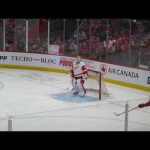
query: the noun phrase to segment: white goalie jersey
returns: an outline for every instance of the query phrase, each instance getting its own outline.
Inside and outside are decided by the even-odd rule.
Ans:
[[[87,78],[88,74],[88,70],[84,63],[84,62],[81,61],[79,64],[73,63],[71,73],[72,73],[72,77],[76,79],[80,79],[78,78],[82,79],[80,78],[84,79]]]

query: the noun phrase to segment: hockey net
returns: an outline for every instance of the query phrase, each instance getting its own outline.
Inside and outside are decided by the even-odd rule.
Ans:
[[[104,81],[104,78],[102,73],[97,71],[89,70],[88,73],[88,79],[86,80],[84,85],[88,95],[89,92],[90,94],[91,95],[99,99],[100,99],[104,96],[109,96],[109,94],[108,90]]]

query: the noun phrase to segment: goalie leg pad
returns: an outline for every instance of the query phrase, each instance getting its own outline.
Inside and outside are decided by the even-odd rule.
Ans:
[[[86,92],[85,88],[84,87],[84,83],[83,79],[78,79],[77,82],[78,91],[79,91],[78,95],[83,96],[85,96]]]
[[[72,85],[73,87],[72,92],[73,94],[77,94],[79,92],[77,84],[77,80],[76,79],[72,79]]]

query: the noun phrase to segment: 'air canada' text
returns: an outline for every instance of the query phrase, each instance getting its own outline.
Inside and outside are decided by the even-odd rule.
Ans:
[[[108,70],[109,73],[113,73],[119,75],[127,77],[135,78],[139,79],[139,77],[138,73],[127,71],[118,69],[110,68]]]

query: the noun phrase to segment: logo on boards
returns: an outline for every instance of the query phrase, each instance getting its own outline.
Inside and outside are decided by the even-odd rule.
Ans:
[[[3,60],[3,61],[7,59],[7,56],[0,56],[0,61]]]
[[[100,67],[100,72],[104,74],[107,72],[107,66],[104,64],[103,63]]]

